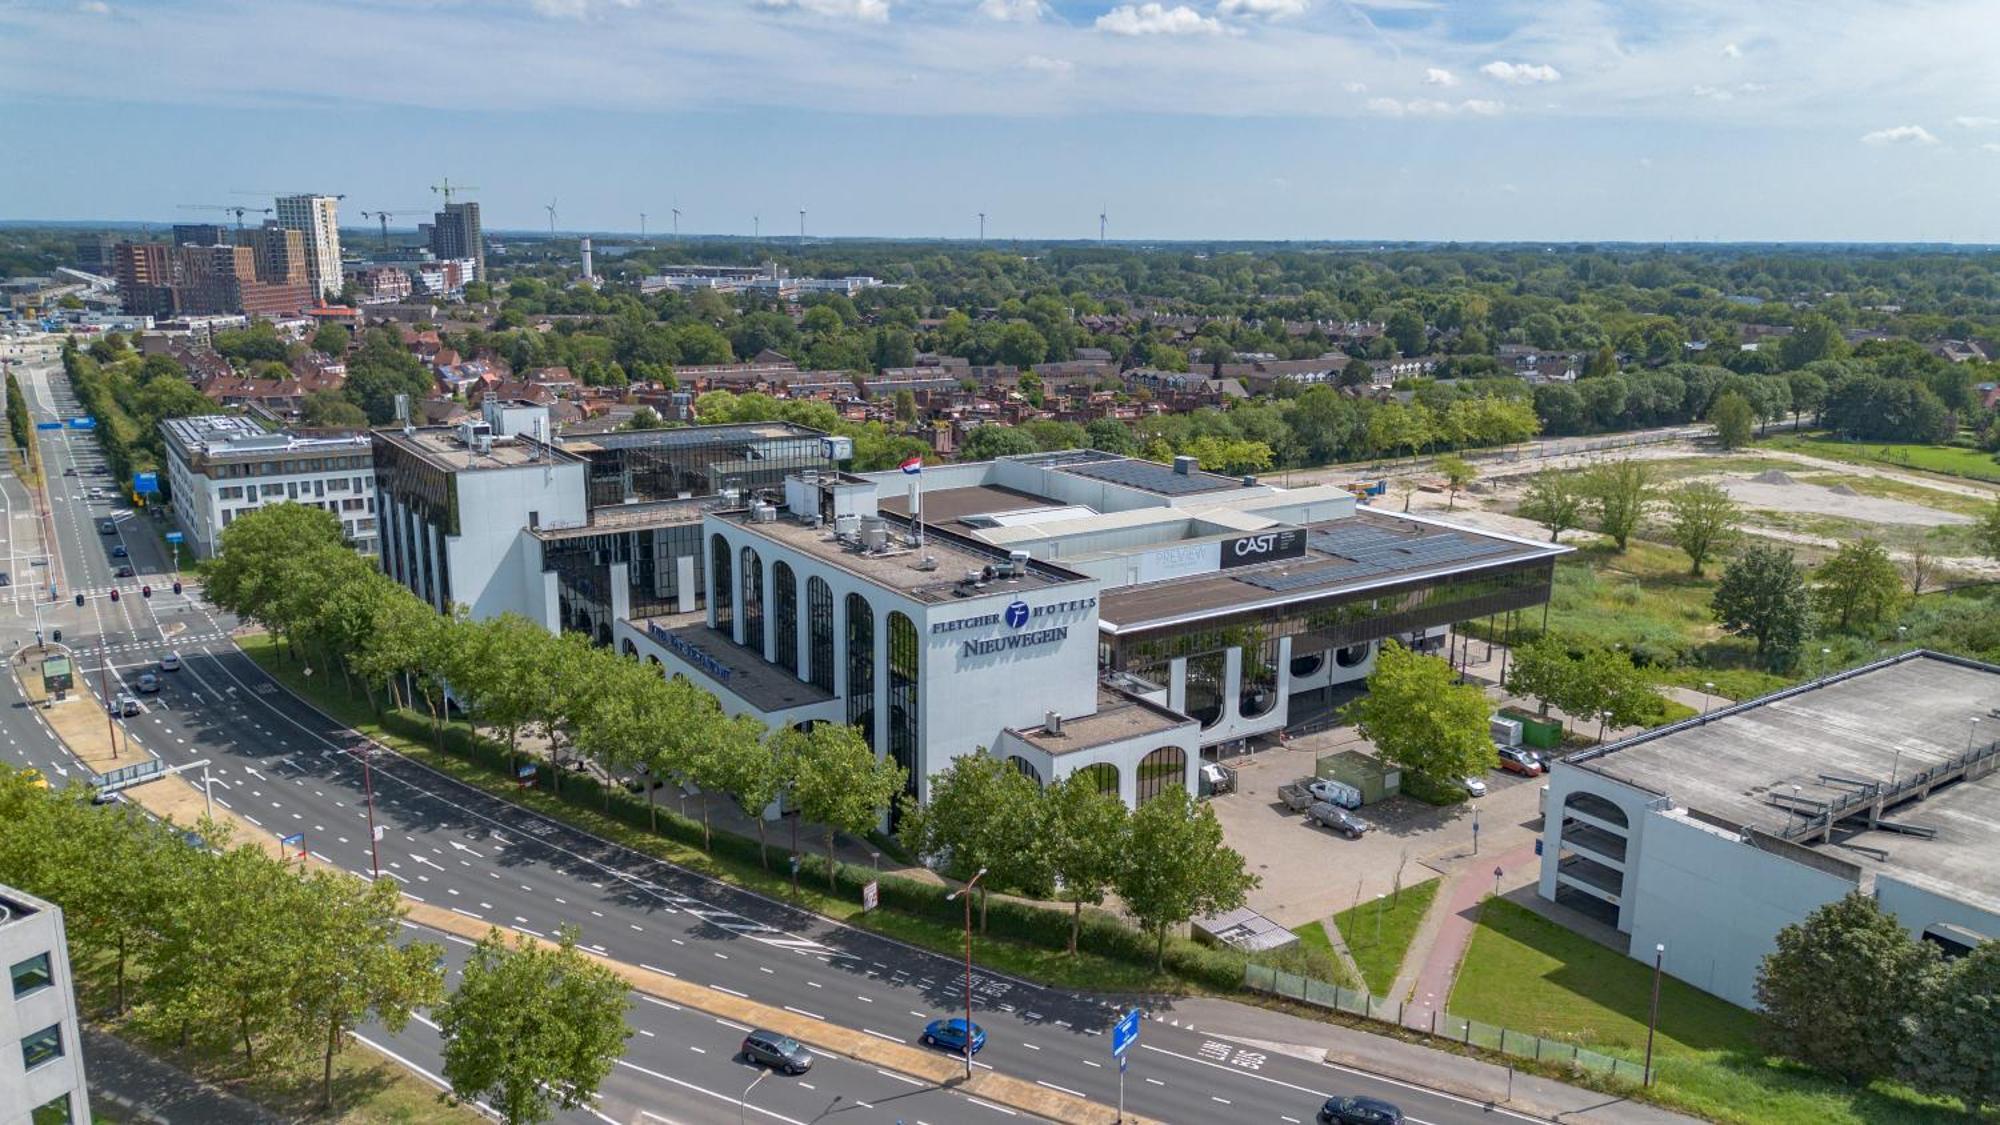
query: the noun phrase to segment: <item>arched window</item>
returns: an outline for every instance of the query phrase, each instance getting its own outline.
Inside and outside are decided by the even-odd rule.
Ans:
[[[1149,753],[1138,765],[1136,803],[1143,804],[1170,788],[1186,790],[1186,752],[1177,746],[1163,746]]]
[[[1238,714],[1245,718],[1255,718],[1269,713],[1278,703],[1278,640],[1272,639],[1255,645],[1245,645],[1241,651],[1241,687],[1238,704]]]
[[[918,759],[919,733],[919,638],[913,622],[902,612],[891,612],[888,617],[888,677],[890,716],[889,753],[906,772],[906,790],[914,796],[920,771]]]
[[[1290,675],[1295,678],[1303,678],[1312,676],[1324,666],[1324,654],[1320,652],[1314,652],[1306,655],[1293,657],[1290,663]]]
[[[1115,798],[1120,798],[1120,777],[1118,767],[1109,763],[1096,763],[1074,771],[1079,775],[1094,779],[1097,793]]]
[[[1215,725],[1222,716],[1223,708],[1222,692],[1226,670],[1226,654],[1221,651],[1188,658],[1186,665],[1184,712],[1197,720],[1204,729]]]
[[[835,671],[834,611],[833,595],[828,584],[820,577],[814,576],[808,579],[808,636],[809,682],[830,694],[834,689]]]
[[[743,643],[760,654],[765,653],[763,575],[763,566],[758,552],[746,545],[741,551],[741,575],[744,622]]]
[[[714,627],[725,634],[733,635],[733,609],[734,597],[730,547],[727,540],[720,534],[711,536],[711,600],[714,616]]]
[[[1570,793],[1565,802],[1565,808],[1577,811],[1614,825],[1621,829],[1630,829],[1627,815],[1619,805],[1596,794],[1584,791]]]
[[[874,705],[875,688],[874,665],[874,624],[871,605],[859,593],[850,593],[846,598],[847,722],[858,729],[871,750],[876,748]]]
[[[798,669],[798,614],[796,578],[792,569],[786,562],[778,561],[773,564],[773,607],[775,631],[775,663],[796,676]]]
[[[1370,645],[1365,642],[1339,649],[1335,655],[1336,664],[1342,668],[1353,668],[1363,663],[1368,659],[1370,652]]]
[[[636,644],[628,637],[623,640],[621,644],[621,655],[632,657],[636,657],[637,653]]]
[[[1032,781],[1039,787],[1043,785],[1043,779],[1038,769],[1025,758],[1019,755],[1011,755],[1007,762],[1018,772]]]

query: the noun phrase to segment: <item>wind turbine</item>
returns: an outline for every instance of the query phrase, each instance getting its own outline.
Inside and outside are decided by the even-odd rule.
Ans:
[[[643,211],[639,212],[640,222],[640,231],[642,242],[646,236],[646,225],[647,213]]]
[[[753,214],[753,239],[761,240],[761,216]]]
[[[800,208],[798,212],[800,221],[799,236],[801,245],[805,239],[805,221],[807,212],[805,208]]]
[[[548,213],[549,221],[549,228],[551,239],[555,234],[555,227],[557,211],[556,205],[557,200],[553,197],[549,204],[545,205],[545,209]]]
[[[1106,236],[1106,229],[1108,218],[1105,212],[1106,209],[1101,207],[1100,213],[1098,216],[1100,228],[1100,243],[1104,243]]]
[[[979,230],[979,240],[983,242],[985,235],[986,212],[978,212]]]

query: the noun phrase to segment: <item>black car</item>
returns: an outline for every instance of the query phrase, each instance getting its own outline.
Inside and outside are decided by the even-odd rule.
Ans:
[[[813,1055],[796,1040],[772,1031],[758,1029],[750,1032],[743,1040],[741,1052],[748,1061],[793,1075],[803,1074],[811,1068]]]
[[[1317,1121],[1324,1125],[1402,1125],[1404,1118],[1401,1110],[1395,1105],[1375,1098],[1347,1096],[1336,1096],[1328,1099],[1317,1114]]]

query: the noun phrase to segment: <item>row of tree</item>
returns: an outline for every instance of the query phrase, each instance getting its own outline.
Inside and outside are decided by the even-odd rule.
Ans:
[[[19,450],[26,463],[25,468],[30,475],[39,471],[38,448],[34,440],[34,422],[16,375],[9,369],[5,376],[5,406],[12,445]]]
[[[1599,465],[1582,472],[1552,469],[1537,473],[1529,480],[1517,513],[1548,528],[1553,543],[1567,530],[1587,528],[1603,533],[1622,553],[1647,519],[1655,514],[1664,515],[1663,535],[1689,557],[1691,574],[1700,577],[1707,562],[1732,541],[1741,515],[1740,507],[1720,485],[1706,481],[1689,482],[1669,491],[1660,486],[1651,468],[1642,462],[1627,459]]]

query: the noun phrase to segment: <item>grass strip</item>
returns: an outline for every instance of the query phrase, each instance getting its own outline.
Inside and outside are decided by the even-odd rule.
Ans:
[[[1357,905],[1335,916],[1334,921],[1363,977],[1365,986],[1372,995],[1387,998],[1411,944],[1440,887],[1440,880],[1433,878]]]

